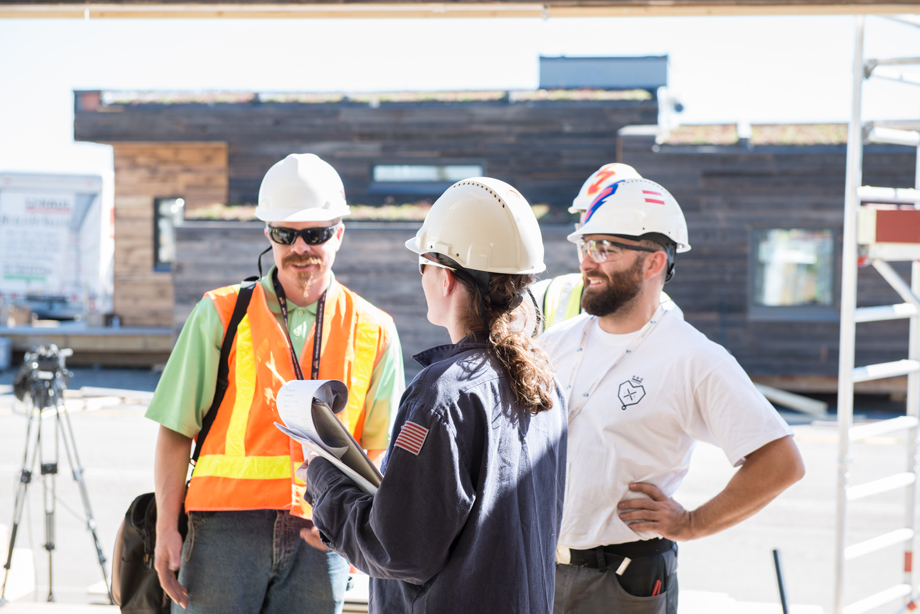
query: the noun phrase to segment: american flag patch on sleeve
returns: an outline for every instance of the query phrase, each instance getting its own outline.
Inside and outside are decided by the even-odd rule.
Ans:
[[[402,427],[396,440],[393,446],[401,448],[417,456],[418,456],[427,437],[428,429],[408,420]]]

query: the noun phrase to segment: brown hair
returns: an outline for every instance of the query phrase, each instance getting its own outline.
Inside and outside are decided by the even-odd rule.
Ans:
[[[489,341],[509,378],[511,387],[519,404],[533,415],[553,407],[554,370],[546,353],[540,348],[527,330],[527,323],[536,321],[532,302],[525,289],[536,279],[531,275],[494,274],[489,274],[488,293],[481,301],[478,292],[469,281],[460,276],[455,277],[469,290],[468,316],[465,323],[469,330],[482,330],[485,323],[488,327]],[[485,310],[484,318],[480,308],[481,304]],[[518,295],[523,295],[524,299],[520,300]]]

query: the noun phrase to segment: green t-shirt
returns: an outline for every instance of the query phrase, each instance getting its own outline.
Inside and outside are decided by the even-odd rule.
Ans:
[[[193,437],[200,431],[203,417],[211,405],[214,396],[224,328],[213,302],[209,299],[203,299],[196,305],[184,326],[170,357],[145,415],[156,422],[188,437]],[[385,449],[388,445],[393,421],[405,384],[401,347],[395,326],[390,324],[388,344],[380,360],[373,370],[365,403],[364,423],[360,444],[367,450]],[[316,318],[316,302],[303,308],[288,301],[289,332],[293,346],[299,359]],[[260,280],[266,294],[268,305],[283,327],[283,320],[272,284],[270,272]]]

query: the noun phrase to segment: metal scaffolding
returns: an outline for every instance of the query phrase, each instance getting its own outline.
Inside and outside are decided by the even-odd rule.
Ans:
[[[917,484],[920,425],[920,257],[920,237],[913,241],[903,239],[904,222],[920,224],[920,120],[862,121],[863,81],[873,78],[920,86],[920,58],[864,59],[865,18],[859,15],[856,19],[853,71],[852,112],[848,133],[841,290],[840,347],[837,413],[839,428],[836,551],[834,614],[859,614],[898,600],[909,603],[917,585],[912,560],[916,540]],[[897,544],[904,544],[904,573],[903,582],[847,605],[842,604],[846,564],[853,559]],[[899,488],[906,489],[905,523],[903,527],[858,543],[847,544],[847,515],[850,502]],[[851,443],[893,432],[906,432],[907,470],[903,472],[858,485],[850,485]],[[862,186],[863,142],[913,146],[918,148],[915,190]],[[910,318],[908,358],[894,362],[856,367],[855,362],[856,324],[865,322]],[[906,416],[853,427],[853,396],[855,383],[904,375],[908,377]],[[859,264],[871,264],[904,300],[900,305],[857,308],[857,273]],[[889,261],[912,261],[911,282],[906,283],[890,265]],[[910,26],[920,27],[920,21],[914,16],[889,17]],[[864,203],[887,203],[883,208]]]

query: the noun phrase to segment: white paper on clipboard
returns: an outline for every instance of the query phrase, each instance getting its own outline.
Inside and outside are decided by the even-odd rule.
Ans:
[[[279,423],[275,423],[275,426],[284,433],[300,443],[305,448],[304,455],[307,456],[306,449],[310,449],[322,457],[328,460],[347,476],[354,481],[357,486],[363,491],[372,495],[376,493],[377,487],[356,472],[343,462],[336,456],[328,451],[326,447],[307,438],[302,437]]]
[[[308,448],[330,461],[358,485],[365,493],[374,494],[383,477],[348,431],[335,415],[343,410],[347,404],[348,391],[344,383],[337,380],[295,380],[282,385],[277,398],[278,411],[284,424],[275,423],[277,428],[302,445],[306,457]]]

